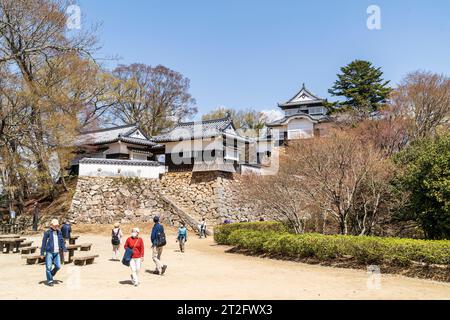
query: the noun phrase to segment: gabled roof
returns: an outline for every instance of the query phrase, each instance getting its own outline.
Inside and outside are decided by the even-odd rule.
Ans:
[[[301,89],[300,90],[295,96],[285,103],[281,104],[277,105],[281,108],[298,106],[309,105],[315,105],[322,104],[326,102],[326,100],[322,99],[316,95],[315,95],[305,87],[305,84],[303,84]]]
[[[273,122],[269,123],[266,124],[267,127],[271,127],[283,125],[287,124],[290,121],[294,119],[305,119],[309,120],[314,123],[317,123],[322,122],[327,120],[329,118],[326,116],[312,116],[308,114],[300,112],[293,115],[287,116]]]
[[[151,141],[160,142],[172,142],[184,140],[199,139],[206,138],[210,138],[220,136],[224,134],[226,129],[231,127],[234,128],[232,122],[231,118],[227,117],[225,118],[192,122],[181,122],[174,128],[168,132],[157,136],[152,137]]]
[[[157,147],[158,145],[148,139],[140,129],[137,124],[130,124],[132,125],[127,125],[108,128],[91,131],[82,132],[77,138],[75,142],[75,146],[90,145],[98,145],[112,143],[120,141],[133,144],[146,146]],[[137,131],[142,138],[134,136]]]

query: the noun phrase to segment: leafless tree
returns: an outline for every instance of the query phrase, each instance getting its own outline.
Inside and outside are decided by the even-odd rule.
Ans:
[[[384,158],[382,152],[369,142],[364,140],[355,133],[336,130],[324,137],[305,140],[291,141],[285,155],[280,159],[280,170],[276,175],[269,177],[255,177],[247,186],[255,202],[260,203],[262,208],[283,216],[297,225],[296,231],[303,231],[305,221],[317,214],[321,214],[325,221],[327,216],[335,220],[341,234],[370,234],[379,221],[380,216],[386,212],[389,196],[389,182],[393,173],[392,167],[389,160]]]
[[[289,175],[286,171],[282,170],[275,176],[266,176],[246,175],[242,177],[242,182],[244,187],[241,195],[246,202],[250,200],[254,203],[255,209],[266,215],[270,216],[279,221],[286,222],[291,226],[296,233],[304,233],[306,222],[311,219],[311,212],[306,203],[301,201],[302,191],[299,187],[300,183],[296,176]]]
[[[74,137],[80,130],[97,125],[101,118],[113,103],[112,89],[115,83],[110,73],[103,70],[92,58],[92,54],[96,52],[94,29],[85,26],[81,32],[68,31],[66,25],[68,17],[66,10],[73,2],[64,0],[0,0],[0,161],[2,169],[1,182],[3,191],[10,202],[23,204],[25,198],[35,191],[45,196],[54,196],[58,188],[57,181],[64,181],[65,170],[70,162],[72,144]]]
[[[127,66],[123,65],[118,66],[112,73],[118,80],[115,91],[116,104],[112,112],[114,117],[127,124],[135,123],[139,123],[147,135],[154,135],[171,126],[178,121],[190,116],[196,113],[195,101],[189,93],[190,81],[180,73],[160,65],[154,67],[142,64],[132,64]]]
[[[446,76],[429,72],[417,71],[407,75],[401,82],[397,89],[392,93],[391,100],[391,109],[395,114],[411,121],[411,139],[418,139],[432,135],[440,126],[448,129],[448,122],[450,110],[450,78]]]

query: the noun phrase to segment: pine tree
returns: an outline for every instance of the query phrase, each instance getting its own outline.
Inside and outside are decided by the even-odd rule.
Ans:
[[[330,113],[339,112],[346,112],[351,111],[361,118],[367,118],[371,112],[377,111],[385,102],[392,89],[388,85],[390,81],[385,81],[382,77],[383,73],[380,68],[374,67],[371,62],[362,60],[355,60],[346,66],[341,68],[342,73],[337,75],[338,77],[333,86],[328,92],[333,96],[345,97],[346,100],[328,104]]]

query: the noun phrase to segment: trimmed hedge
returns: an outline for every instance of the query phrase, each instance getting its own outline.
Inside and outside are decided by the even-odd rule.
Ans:
[[[281,223],[279,222],[269,221],[266,222],[254,222],[236,223],[220,225],[214,228],[214,238],[217,243],[221,243],[225,241],[233,231],[238,230],[248,230],[263,231],[286,232],[289,230]]]
[[[450,240],[423,240],[361,236],[324,235],[320,234],[303,234],[299,235],[288,233],[282,223],[270,222],[259,222],[257,223],[240,223],[218,226],[215,231],[215,239],[218,244],[233,245],[240,249],[244,249],[256,254],[280,255],[286,258],[313,258],[323,261],[352,256],[359,264],[383,264],[406,267],[413,262],[419,262],[427,264],[438,264],[450,266]]]

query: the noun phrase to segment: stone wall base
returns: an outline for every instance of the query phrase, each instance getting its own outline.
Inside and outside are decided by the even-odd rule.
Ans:
[[[157,179],[126,178],[120,177],[79,177],[69,213],[74,220],[81,223],[150,222],[156,214],[167,221],[175,220],[187,220],[192,227],[204,217],[210,225],[222,223],[226,218],[236,222],[244,219],[252,221],[257,220],[261,217],[252,207],[251,201],[246,201],[240,198],[242,191],[238,175],[214,171],[210,172],[174,172],[166,173],[161,180]]]
[[[170,219],[173,214],[169,207],[159,196],[159,181],[156,179],[151,179],[95,177],[79,177],[76,189],[69,212],[71,217],[76,221],[83,223],[146,222],[152,221],[153,217],[156,215]]]

